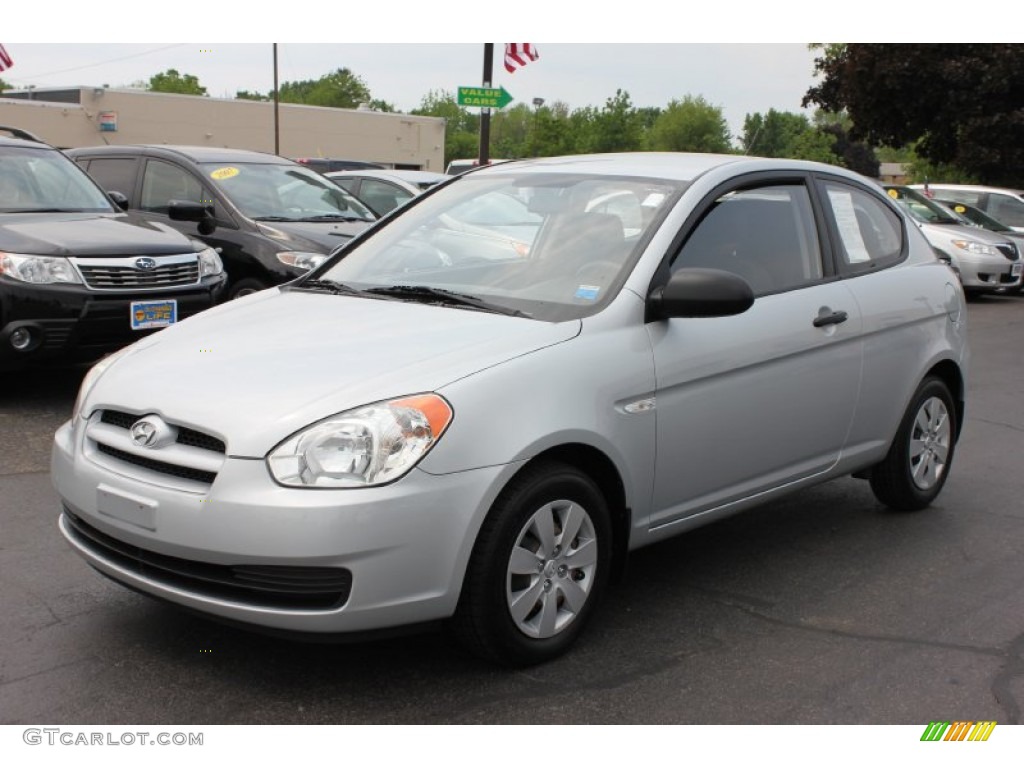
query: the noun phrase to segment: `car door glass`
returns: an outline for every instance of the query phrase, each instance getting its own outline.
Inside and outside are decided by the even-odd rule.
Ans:
[[[882,261],[897,259],[902,250],[902,229],[897,215],[880,201],[860,190],[844,184],[825,182],[826,201],[831,210],[839,236],[839,250],[843,263],[847,267],[867,266]]]
[[[360,187],[360,198],[381,216],[385,214],[413,197],[411,193],[392,184],[375,179],[364,179]]]
[[[135,186],[136,162],[135,158],[93,158],[88,161],[87,171],[105,192],[117,191],[125,195],[129,200],[130,205],[134,202],[132,198]]]
[[[157,213],[167,214],[169,201],[174,200],[193,202],[210,202],[210,194],[204,194],[202,185],[192,174],[172,164],[156,160],[148,160],[144,174],[140,206],[141,210]]]
[[[1012,227],[1024,227],[1024,202],[1007,195],[991,194],[988,213],[1002,223]]]
[[[820,249],[808,192],[802,184],[761,187],[730,192],[719,197],[692,232],[671,266],[673,271],[689,267],[714,268],[737,274],[748,282],[756,295],[763,295],[805,286],[820,280],[823,274]]]

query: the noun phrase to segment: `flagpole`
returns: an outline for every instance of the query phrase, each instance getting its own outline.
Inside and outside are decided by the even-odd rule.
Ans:
[[[480,165],[487,165],[489,160],[490,123],[491,109],[486,107],[481,110],[479,156],[478,160]],[[483,88],[491,88],[493,75],[493,43],[486,43],[484,47],[483,76]]]

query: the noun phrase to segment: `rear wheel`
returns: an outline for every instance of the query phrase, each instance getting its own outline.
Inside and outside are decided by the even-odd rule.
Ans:
[[[511,666],[525,666],[548,661],[565,652],[576,640],[600,599],[607,582],[611,553],[610,517],[606,503],[595,483],[579,469],[560,463],[547,463],[528,468],[510,483],[494,505],[479,533],[467,572],[453,627],[460,641],[473,652],[486,659]]]
[[[910,511],[925,508],[937,497],[945,483],[952,463],[956,440],[956,406],[947,386],[941,379],[930,377],[922,382],[911,401],[894,440],[885,459],[872,470],[871,487],[878,500],[894,509]]]

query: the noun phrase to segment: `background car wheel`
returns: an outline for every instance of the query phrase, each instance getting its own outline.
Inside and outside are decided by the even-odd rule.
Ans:
[[[254,278],[246,278],[233,283],[230,287],[228,297],[231,300],[252,294],[267,288],[268,286],[259,280]]]
[[[471,651],[486,659],[510,666],[526,666],[550,660],[565,652],[577,638],[603,594],[607,582],[611,555],[611,528],[607,504],[594,482],[580,470],[558,462],[531,466],[513,480],[496,501],[482,527],[475,544],[452,626],[459,640]]]
[[[939,378],[929,377],[919,386],[902,420],[897,434],[885,459],[872,470],[871,487],[877,499],[893,509],[909,511],[925,508],[937,497],[947,479],[953,458],[956,440],[956,406],[947,386]]]

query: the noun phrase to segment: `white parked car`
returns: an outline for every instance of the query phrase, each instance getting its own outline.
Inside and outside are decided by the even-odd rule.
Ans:
[[[98,571],[136,590],[219,618],[288,631],[326,635],[447,621],[470,650],[504,664],[525,665],[553,659],[576,641],[630,551],[809,486],[851,474],[867,480],[880,502],[900,511],[927,507],[947,482],[964,416],[968,354],[964,294],[954,274],[878,185],[846,170],[808,162],[727,156],[645,153],[522,160],[465,174],[387,217],[306,276],[181,322],[101,362],[85,377],[71,420],[55,436],[51,474],[63,507],[59,526],[70,545]],[[518,202],[533,219],[518,223],[529,249],[479,254],[479,239],[445,236],[451,214],[495,194]],[[629,223],[600,207],[625,192],[652,209]]]
[[[440,182],[448,180],[448,175],[426,171],[400,170],[355,170],[331,172],[323,174],[353,194],[372,209],[377,215],[382,216]]]
[[[933,196],[956,201],[977,207],[990,216],[1020,232],[1024,232],[1024,190],[976,185],[950,184],[915,184],[910,186],[923,192],[927,191]]]

